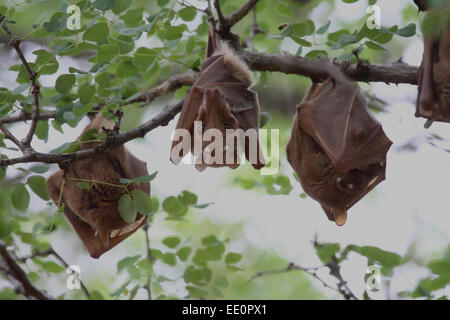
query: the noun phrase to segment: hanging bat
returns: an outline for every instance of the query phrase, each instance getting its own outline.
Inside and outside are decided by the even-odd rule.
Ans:
[[[123,188],[118,187],[121,178],[132,179],[141,176],[148,175],[146,164],[132,155],[123,145],[113,149],[106,151],[88,159],[75,161],[68,165],[66,170],[59,170],[47,179],[47,185],[50,196],[56,204],[64,206],[64,215],[71,224],[93,258],[98,258],[105,252],[111,249],[133,233],[146,222],[146,215],[138,214],[135,222],[127,224],[118,213],[118,201],[127,191]],[[112,129],[113,122],[99,115],[86,127],[78,140],[89,130],[96,129],[100,132],[105,128]],[[139,189],[150,195],[150,183],[142,183],[138,185],[133,183],[128,186],[129,192]],[[91,189],[81,189],[76,185],[82,180],[97,181],[99,183],[91,182]],[[94,148],[98,142],[80,143],[80,150]]]
[[[240,157],[245,151],[245,157],[257,170],[265,165],[258,140],[259,104],[257,95],[249,89],[253,82],[253,76],[245,63],[227,46],[219,42],[215,27],[211,24],[206,52],[206,58],[196,81],[188,91],[182,109],[180,117],[177,123],[175,133],[180,132],[182,133],[173,137],[170,158],[173,163],[177,164],[190,152],[194,155],[197,170],[202,171],[208,166],[215,167],[227,166],[234,169],[240,165]],[[235,138],[226,140],[227,132],[243,132],[248,133],[243,140],[238,140],[235,144]],[[221,136],[221,141],[216,141],[217,138],[205,139],[207,129],[215,129]],[[211,151],[210,142],[204,140],[213,141],[218,147]],[[209,161],[205,158],[208,154],[212,157],[218,157]],[[223,161],[213,161],[221,158]]]
[[[433,121],[440,121],[450,123],[450,22],[446,27],[441,29],[437,25],[435,34],[426,36],[424,40],[424,51],[422,63],[419,70],[418,79],[418,94],[416,112],[416,117],[423,117]]]
[[[290,139],[286,147],[288,161],[296,172],[304,191],[312,198],[320,203],[329,220],[334,221],[338,225],[342,225],[346,222],[348,210],[378,184],[385,179],[386,159],[386,154],[392,143],[383,132],[381,125],[371,114],[368,110],[366,101],[358,88],[350,83],[338,67],[328,61],[324,61],[329,77],[322,85],[314,83],[303,100],[297,107],[297,113],[294,122]]]
[[[419,9],[419,11],[426,11],[427,9],[427,0],[414,0],[414,1],[418,7]]]

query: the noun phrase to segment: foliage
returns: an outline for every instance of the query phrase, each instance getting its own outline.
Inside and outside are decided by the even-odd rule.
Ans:
[[[0,14],[7,18],[1,22],[3,39],[9,38],[6,29],[24,42],[33,41],[42,45],[27,55],[29,67],[34,70],[39,89],[40,113],[55,112],[54,116],[38,121],[32,137],[48,144],[52,132],[64,133],[71,128],[79,128],[81,120],[98,111],[118,124],[122,116],[117,111],[122,110],[125,124],[120,128],[123,132],[136,127],[142,122],[141,94],[172,76],[189,70],[198,71],[203,60],[208,30],[207,17],[203,11],[206,5],[199,9],[185,1],[94,0],[96,1],[0,1]],[[111,283],[98,285],[99,290],[90,290],[90,299],[134,299],[142,289],[155,299],[206,298],[257,298],[262,296],[258,285],[246,283],[259,270],[280,267],[288,262],[275,254],[264,260],[264,253],[255,249],[235,250],[232,243],[237,239],[219,236],[229,227],[208,226],[202,229],[194,216],[212,204],[206,201],[199,203],[197,194],[186,189],[175,195],[164,196],[158,193],[158,178],[155,173],[131,180],[123,178],[116,187],[127,189],[118,206],[121,217],[127,222],[135,221],[137,213],[149,216],[150,230],[160,218],[166,223],[180,224],[191,233],[187,235],[178,230],[170,230],[142,253],[124,256],[117,263],[115,275],[121,282],[112,289]],[[357,61],[356,51],[362,59],[380,62],[385,51],[396,49],[396,39],[414,37],[418,29],[415,23],[409,22],[368,30],[366,14],[354,25],[339,28],[334,21],[315,22],[307,16],[321,2],[317,0],[305,1],[283,0],[271,2],[267,0],[257,3],[258,26],[263,32],[254,35],[254,48],[264,53],[280,53],[287,40],[295,44],[295,54],[310,59],[330,56]],[[49,208],[34,215],[33,201],[50,201],[45,182],[51,168],[48,164],[35,163],[30,165],[17,165],[13,175],[9,167],[0,167],[0,239],[13,248],[15,256],[23,267],[32,283],[41,286],[50,275],[65,279],[66,264],[51,250],[53,236],[70,230],[62,214],[63,208],[48,202]],[[344,247],[337,243],[315,244],[316,254],[323,265],[343,264],[351,253],[366,257],[368,265],[380,265],[384,276],[391,280],[395,269],[407,263],[413,263],[412,257],[402,256],[373,246],[350,244]],[[36,105],[30,76],[24,63],[9,59],[2,64],[15,76],[13,88],[8,85],[0,87],[0,117],[5,118],[26,114],[31,115]],[[274,176],[260,176],[247,167],[229,175],[231,183],[245,189],[282,197],[290,194],[298,178],[285,170]],[[448,298],[439,292],[450,283],[450,246],[442,257],[435,258],[427,264],[430,275],[421,280],[413,290],[403,292],[401,296],[412,298]],[[302,274],[280,275],[284,286],[291,285],[292,292],[286,294],[278,288],[262,297],[317,298],[323,297]],[[79,150],[82,143],[105,141],[107,135],[88,130],[79,141],[68,141],[49,152],[53,154],[70,154]],[[270,128],[288,128],[287,119],[270,112],[261,114],[261,125]],[[20,150],[2,132],[0,136],[0,152],[2,160],[17,156]],[[81,24],[79,29],[70,30],[66,27],[70,16],[66,10],[73,3],[80,8]],[[244,40],[250,36],[251,18],[247,16],[233,29]],[[152,197],[139,190],[128,191],[130,183],[144,183],[152,181]],[[222,9],[226,15],[239,9],[242,0],[222,1]],[[272,72],[259,72],[257,90],[274,81]],[[19,299],[19,294],[8,286],[0,288],[0,299]],[[89,189],[101,182],[79,179],[78,188]],[[173,93],[177,100],[183,98],[189,86],[182,85]],[[82,68],[71,62],[71,58],[85,60]],[[288,129],[281,132],[281,145],[285,145]],[[164,268],[177,271],[175,276],[165,276]],[[277,287],[277,280],[264,280],[269,287]],[[293,81],[277,78],[278,87]],[[406,17],[412,10],[412,4],[403,10]],[[433,20],[424,20],[424,33]],[[340,0],[326,0],[331,8]],[[208,227],[218,232],[202,234]],[[298,77],[292,83],[305,85]],[[141,234],[133,238],[143,243]],[[346,3],[353,3],[359,0],[341,0]],[[167,286],[174,286],[176,290],[167,290]],[[298,197],[307,198],[302,191]],[[152,232],[145,229],[145,236]]]

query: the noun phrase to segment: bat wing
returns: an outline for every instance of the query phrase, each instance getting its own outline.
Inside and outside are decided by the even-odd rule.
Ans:
[[[67,194],[63,191],[61,199],[64,209],[64,215],[80,238],[90,254],[94,258],[98,258],[104,253],[114,247],[132,234],[146,222],[146,216],[139,214],[136,221],[121,228],[110,232],[110,239],[107,245],[95,234],[95,230],[87,223],[82,220],[76,212],[75,213],[66,200]],[[131,179],[139,176],[148,175],[146,163],[140,160],[135,157],[125,149],[128,157],[129,165],[123,166],[131,169],[125,176]],[[47,184],[50,195],[54,202],[58,204],[61,191],[64,171],[59,170],[48,179]],[[141,183],[138,188],[150,195],[150,183]],[[121,170],[128,171],[126,169]]]
[[[299,106],[300,123],[303,129],[317,142],[327,155],[332,163],[338,170],[345,172],[353,168],[364,167],[374,163],[384,162],[386,158],[386,153],[392,143],[383,132],[381,125],[368,111],[366,101],[359,91],[359,88],[352,85],[335,85],[329,82],[327,88],[323,88],[317,96],[310,100],[303,103]]]
[[[437,101],[436,87],[433,80],[433,63],[434,47],[435,40],[430,38],[425,40],[424,49],[423,59],[419,70],[418,83],[418,97],[417,104],[416,115],[421,117],[430,118],[433,116],[433,110],[435,105]]]
[[[184,129],[184,131],[179,131],[180,133],[177,140],[175,137],[172,142],[170,159],[174,164],[178,164],[189,152],[191,149],[191,139],[193,132],[194,122],[197,117],[200,108],[203,102],[204,92],[195,87],[188,89],[186,98],[183,104],[181,113],[176,126],[175,130],[180,129]],[[183,143],[181,150],[183,154],[175,154],[180,151],[180,149],[174,147],[180,143]]]
[[[246,138],[245,149],[246,159],[252,164],[255,169],[260,169],[266,164],[263,156],[261,147],[259,141],[259,101],[257,95],[252,91],[247,89],[244,85],[237,86],[233,86],[224,86],[223,89],[224,95],[226,96],[232,112],[238,120],[239,128],[240,128],[249,134],[255,135],[253,142],[250,142],[250,138]]]

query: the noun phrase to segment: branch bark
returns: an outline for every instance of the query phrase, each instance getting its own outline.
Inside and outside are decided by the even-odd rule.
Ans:
[[[6,244],[0,239],[0,270],[5,276],[13,285],[16,292],[25,296],[25,297],[40,300],[49,300],[54,299],[48,295],[44,292],[36,288],[30,281],[26,274],[21,268],[10,254],[7,249]]]
[[[62,154],[42,153],[34,151],[20,157],[9,159],[0,159],[0,167],[12,165],[20,163],[40,162],[47,163],[57,163],[61,165],[70,161],[85,159],[123,144],[138,137],[143,137],[152,130],[160,126],[166,126],[181,110],[184,100],[182,100],[174,104],[166,107],[157,115],[148,121],[134,129],[123,133],[117,133],[111,130],[104,141],[103,141],[96,147],[91,149],[74,152],[75,153]]]

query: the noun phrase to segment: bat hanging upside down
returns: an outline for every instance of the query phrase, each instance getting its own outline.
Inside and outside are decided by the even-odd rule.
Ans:
[[[288,161],[296,172],[304,191],[312,198],[320,203],[328,218],[338,225],[343,225],[347,218],[347,210],[351,207],[378,184],[385,179],[386,161],[386,154],[392,143],[384,133],[380,123],[371,115],[367,108],[367,102],[360,92],[359,88],[350,83],[340,69],[328,60],[324,60],[329,78],[321,85],[314,83],[303,100],[297,107],[297,113],[293,126],[291,136],[286,148]]]
[[[146,164],[135,157],[122,145],[116,148],[106,151],[91,158],[75,161],[69,164],[65,171],[59,170],[47,179],[47,186],[51,197],[55,203],[64,206],[64,215],[73,227],[93,258],[98,258],[105,252],[109,250],[129,236],[145,223],[147,217],[138,213],[135,222],[127,224],[118,212],[118,203],[121,196],[125,194],[127,190],[116,186],[121,185],[120,178],[133,179],[140,176],[148,175]],[[86,127],[78,140],[89,130],[96,129],[101,133],[102,128],[113,129],[113,122],[99,115]],[[129,192],[139,189],[150,195],[150,183],[142,183],[138,185],[133,183],[128,186]],[[94,148],[98,142],[80,143],[80,150]],[[89,189],[82,189],[77,185],[82,181],[92,181]]]
[[[219,42],[215,28],[211,24],[206,52],[206,59],[196,80],[192,87],[188,90],[176,128],[172,144],[170,160],[177,165],[189,152],[193,154],[197,170],[202,171],[208,166],[215,167],[227,166],[234,169],[241,163],[240,158],[244,151],[246,159],[257,169],[262,168],[265,164],[258,139],[259,111],[259,104],[257,95],[248,89],[253,84],[253,76],[245,63],[227,46]],[[246,134],[245,139],[238,138],[236,142],[234,137],[227,139],[227,132]],[[208,129],[212,129],[219,133],[218,137],[206,138]],[[210,151],[213,144],[219,146]],[[204,132],[198,135],[199,130]],[[200,148],[195,148],[196,144]]]
[[[423,117],[433,121],[440,121],[450,123],[450,20],[442,24],[437,22],[433,34],[426,35],[424,41],[424,51],[423,58],[418,77],[418,93],[416,113],[416,117]]]

